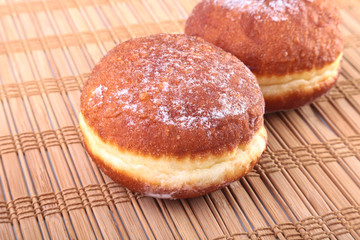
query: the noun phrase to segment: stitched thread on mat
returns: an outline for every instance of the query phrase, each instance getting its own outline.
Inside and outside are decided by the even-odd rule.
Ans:
[[[265,171],[266,173],[270,173],[280,171],[280,169],[277,163],[276,157],[274,154],[274,152],[268,150],[263,153],[262,157],[259,162],[260,167],[259,170],[261,171]]]
[[[360,230],[360,207],[354,208],[356,207],[351,206],[340,210],[337,212],[337,216],[340,221],[344,224],[349,224],[346,226],[350,227],[348,229],[352,228],[355,230]]]
[[[63,77],[58,79],[54,78],[47,78],[36,81],[32,81],[22,82],[14,84],[6,84],[0,86],[0,99],[5,98],[13,98],[25,96],[41,95],[43,93],[56,93],[63,92],[80,91],[87,80],[89,76],[89,73],[85,73],[77,76],[71,76]]]
[[[337,82],[335,86],[330,90],[332,91],[314,101],[317,102],[324,102],[343,98],[348,99],[351,95],[355,95],[358,94],[359,90],[360,90],[359,79],[348,79],[345,81]]]
[[[99,42],[111,42],[116,41],[117,44],[119,39],[114,39],[110,31],[106,29],[89,32],[91,31],[83,32],[49,36],[38,38],[27,39],[24,46],[24,40],[15,40],[4,42],[0,42],[0,54],[14,53],[38,50],[53,49],[59,48],[76,46],[80,46],[84,44],[95,44]],[[135,36],[143,36],[144,34],[144,25],[134,24],[135,25],[123,26],[118,26],[111,29],[117,36],[121,36],[121,41],[128,40],[130,37],[128,29],[131,29]],[[148,23],[145,27],[151,28],[165,24],[166,25],[173,25],[175,21],[165,21],[157,23]],[[183,20],[176,20],[181,25],[183,25],[185,21]]]
[[[11,222],[15,218],[19,220],[26,218],[35,216],[35,211],[30,197],[28,196],[24,196],[26,197],[20,197],[15,199],[15,200],[7,202],[7,208],[9,211],[9,218]]]
[[[344,143],[348,148],[351,152],[355,153],[358,158],[360,155],[360,136],[358,135],[356,136],[351,136],[342,139]],[[341,156],[344,157],[346,156]]]
[[[349,95],[353,95],[358,94],[360,89],[359,88],[358,84],[356,84],[356,80],[349,80],[345,81],[342,81],[337,83],[333,89],[326,95],[325,94],[326,97],[321,99],[320,101],[323,101],[327,99],[334,99],[345,98],[349,96]]]
[[[38,200],[40,205],[40,210],[41,214],[45,217],[52,214],[60,213],[60,209],[55,193],[51,192],[52,193],[47,193],[41,194],[38,196]]]
[[[80,46],[84,44],[95,44],[99,42],[114,42],[118,43],[119,39],[114,39],[110,31],[106,29],[89,32],[91,31],[76,33],[72,33],[60,35],[49,36],[38,38],[26,39],[26,45],[24,45],[24,40],[15,40],[4,42],[0,42],[0,54],[14,53],[39,50],[52,49],[67,47]],[[165,21],[157,23],[137,24],[126,26],[118,26],[111,29],[115,34],[122,37],[121,41],[129,40],[130,36],[128,33],[128,29],[131,29],[135,36],[144,36],[144,28],[151,28],[155,26],[159,26],[163,24],[173,24],[173,21]],[[182,20],[177,20],[178,24],[182,24],[186,21]]]
[[[46,9],[43,1],[32,1],[28,3],[28,4],[24,2],[17,2],[15,3],[11,2],[7,4],[0,5],[0,14],[3,16],[8,15],[12,13],[12,9],[19,13],[39,12],[46,11]],[[50,11],[61,10],[62,8],[61,3],[60,5],[59,1],[53,0],[47,0],[46,3]],[[63,4],[68,8],[73,8],[77,6],[76,1],[74,0],[63,0]],[[91,5],[93,5],[93,1],[88,0],[86,1],[82,1],[82,6]],[[98,4],[105,4],[109,3],[109,0],[96,0],[94,1]]]
[[[269,227],[260,227],[255,229],[251,232],[248,233],[248,237],[251,239],[261,239],[263,237],[270,236],[274,236],[274,234],[273,230]]]
[[[329,239],[329,235],[339,236],[344,234],[348,234],[350,229],[357,230],[360,226],[360,211],[353,207],[349,207],[341,210],[327,213],[321,216],[313,216],[303,219],[296,223],[281,223],[273,226],[271,229],[267,228],[259,228],[248,234],[248,238],[260,239],[264,236],[271,236],[273,235],[278,236],[281,234],[287,239],[291,240],[310,239]],[[331,230],[327,232],[322,229],[322,227],[325,223]],[[265,231],[262,234],[261,231]]]
[[[286,239],[291,240],[298,240],[303,239],[300,233],[300,232],[297,231],[296,226],[292,223],[281,223],[274,226],[273,225],[273,230],[275,233],[277,237],[279,235],[277,234],[282,234]]]
[[[118,183],[111,182],[103,185],[95,184],[89,185],[82,188],[71,188],[65,189],[57,193],[45,193],[35,196],[31,196],[20,197],[8,202],[0,202],[0,223],[9,222],[15,219],[19,220],[41,214],[45,217],[52,214],[57,214],[63,211],[70,211],[78,209],[82,209],[89,205],[92,208],[103,206],[108,206],[111,200],[116,204],[124,202],[130,202],[132,198],[136,198],[136,194],[132,194],[129,190],[122,187]],[[330,234],[337,236],[348,233],[350,229],[360,230],[360,209],[353,207],[348,207],[337,211],[333,211],[320,216],[313,216],[303,219],[296,223],[284,223],[275,225],[272,228],[268,227],[258,228],[249,233],[235,233],[230,236],[223,236],[227,239],[231,239],[235,236],[246,235],[250,238],[254,238],[258,239],[267,236],[278,236],[282,234],[288,239],[292,240],[304,238],[311,239],[323,239],[328,238]],[[330,228],[331,232],[325,232],[321,227],[325,224]],[[110,192],[110,196],[105,195],[106,190]]]
[[[345,138],[339,138],[333,139],[323,143],[309,144],[301,146],[289,148],[273,151],[269,150],[265,151],[262,157],[259,162],[260,167],[256,167],[258,171],[265,171],[266,173],[270,173],[280,171],[282,168],[289,169],[297,167],[301,165],[305,166],[317,164],[321,162],[325,163],[332,162],[336,162],[339,158],[343,158],[353,156],[357,156],[360,148],[360,136],[352,136]]]
[[[347,230],[351,229],[351,228],[350,224],[345,221],[341,221],[344,217],[338,212],[331,212],[322,216],[322,221],[325,222],[325,223],[333,233],[336,237],[337,236],[350,232]]]
[[[7,208],[7,204],[4,202],[0,202],[0,223],[10,223],[10,213],[8,209]]]
[[[109,182],[111,183],[104,184],[102,187],[104,193],[106,188],[107,188],[110,195],[105,197],[107,201],[108,202],[113,201],[115,205],[116,204],[126,202],[130,202],[131,200],[134,196],[131,191],[127,190],[126,188],[122,187],[118,184],[114,182]]]
[[[80,135],[79,126],[67,126],[60,129],[54,130],[49,130],[38,133],[30,132],[22,133],[18,135],[14,135],[0,136],[0,155],[8,153],[15,153],[20,150],[24,153],[30,150],[39,149],[43,147],[48,148],[55,146],[60,146],[61,144],[65,144],[69,145],[71,144],[82,143],[82,135]]]
[[[328,239],[330,234],[325,232],[322,228],[322,227],[319,221],[319,217],[312,216],[304,219],[303,219],[296,224],[298,229],[304,229],[311,239]]]
[[[12,135],[9,135],[5,136],[0,136],[0,155],[6,154],[8,153],[12,153],[16,152],[16,148],[14,138]]]

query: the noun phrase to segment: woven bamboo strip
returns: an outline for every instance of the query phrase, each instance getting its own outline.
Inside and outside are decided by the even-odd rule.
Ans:
[[[54,183],[58,182],[59,187],[54,187],[55,194],[59,192],[59,188],[63,190],[69,189],[74,189],[75,185],[73,181],[63,153],[60,144],[52,144],[46,148],[49,155],[49,159],[47,163],[47,170],[49,174],[54,170],[53,176],[52,176]],[[82,237],[93,238],[93,232],[91,228],[89,228],[90,225],[83,207],[78,207],[79,202],[81,202],[80,197],[78,191],[68,193],[72,195],[67,198],[73,200],[69,201],[64,205],[68,207],[62,209],[62,213],[65,219],[66,219],[69,213],[77,237]],[[50,120],[48,118],[45,104],[41,103],[41,99],[36,99],[30,102],[33,107],[34,115],[36,120],[39,124],[40,130],[48,132],[52,129]],[[73,228],[67,224],[68,231]],[[57,200],[64,203],[62,198]]]
[[[337,192],[338,191],[336,187],[334,185],[331,189],[330,187],[333,183],[327,179],[327,176],[323,174],[318,165],[316,165],[310,164],[312,165],[307,165],[305,166],[310,173],[311,174],[312,174],[315,179],[320,179],[318,181],[320,185],[326,186],[326,190],[328,191],[332,189],[332,191],[330,195],[334,201],[337,201],[339,209],[345,207],[347,207],[347,205],[340,205],[340,203],[344,204],[347,200],[343,197],[341,193]],[[324,205],[324,203],[317,203],[317,204],[313,206],[316,208],[319,213],[320,214],[327,211],[329,209],[323,209]],[[308,195],[312,197],[317,193],[313,189],[313,193]],[[305,190],[304,188],[303,191],[307,192],[310,190],[307,186]],[[300,183],[298,179],[298,184],[301,188],[302,186],[301,181]],[[290,139],[288,136],[287,141],[288,140],[287,142],[291,142],[288,139]],[[284,131],[284,126],[282,126],[282,131]],[[279,123],[275,126],[279,127]],[[288,171],[292,170],[293,169],[289,169]],[[322,178],[319,177],[322,176]],[[281,138],[284,139],[286,138]]]
[[[224,234],[216,220],[210,209],[207,205],[205,200],[202,196],[198,198],[190,199],[183,201],[184,206],[184,207],[188,205],[191,209],[192,213],[196,218],[196,224],[199,224],[204,231],[206,238],[211,239],[226,239],[226,234]]]
[[[321,161],[320,164],[320,165],[324,167],[322,168],[326,168],[326,165],[328,164],[327,162],[324,166],[324,163],[323,165]],[[339,171],[340,174],[342,169],[338,169]],[[301,138],[300,137],[296,138],[301,140]],[[309,168],[313,166],[311,165],[309,165]],[[325,151],[326,151],[326,147],[325,148],[324,152]],[[326,152],[330,152],[330,150],[329,150]],[[296,143],[291,143],[294,144],[298,144]],[[297,145],[293,145],[294,147]],[[318,149],[317,151],[319,151]],[[290,145],[291,147],[291,144]]]
[[[189,16],[192,10],[199,1],[200,0],[194,0],[196,1],[190,0],[183,0],[178,2],[178,6],[182,8],[185,12],[186,16]]]
[[[355,18],[358,18],[358,14],[352,14],[349,10],[345,11],[343,10],[339,10],[341,11],[341,15],[343,22],[343,26],[347,29],[353,34],[359,36],[360,32],[359,28],[360,26],[359,20]]]
[[[320,219],[325,220],[327,224],[331,225],[338,224],[339,220],[339,214],[341,214],[347,211],[348,210],[343,209],[339,209],[341,210],[329,211],[319,216],[319,221]],[[283,238],[281,234],[282,234],[284,229],[285,230],[295,229],[296,225],[291,223],[284,225],[280,224],[274,227],[273,230],[277,227],[281,229],[276,231],[278,231],[277,236],[281,239]],[[257,207],[260,208],[261,203],[259,202],[257,198],[251,190],[250,186],[246,186],[247,185],[246,181],[242,180],[242,181],[246,189],[250,194],[252,201],[256,202]],[[259,236],[266,236],[266,234],[271,234],[271,231],[265,231],[266,229],[262,229],[258,228],[256,234],[259,234]],[[293,234],[286,236],[286,239],[298,239],[299,235],[299,232],[295,235]],[[249,234],[245,233],[238,234],[234,234],[232,237],[240,236],[244,237],[248,235],[255,236],[255,232],[253,235],[251,232]],[[336,230],[343,233],[341,234],[344,234],[345,229],[344,228],[340,228]],[[221,194],[221,190],[217,192],[213,193],[214,194]],[[229,189],[224,189],[225,194],[227,194],[228,190]],[[178,203],[178,201],[170,201],[168,202],[174,203]],[[330,219],[328,219],[329,215],[332,216]],[[39,198],[41,196],[34,196]],[[97,185],[98,188],[101,185]],[[260,231],[264,231],[262,234]],[[60,193],[63,194],[65,193]],[[219,210],[222,208],[218,209]]]
[[[67,149],[63,148],[65,155],[68,155],[68,163],[72,172],[73,176],[79,175],[80,179],[75,179],[76,185],[90,186],[95,183],[97,183],[95,176],[90,174],[92,170],[86,155],[82,148],[82,144],[78,143],[67,144]],[[91,209],[89,205],[86,206],[86,209],[93,226],[100,225],[104,237],[108,237],[110,236],[114,237],[118,235],[116,228],[113,222],[109,211],[103,205],[99,204],[99,201],[104,201],[97,198],[97,196],[102,189],[92,189],[91,197],[93,197],[94,205],[91,202],[88,204],[93,205],[93,208],[92,208],[97,219],[101,219],[96,222],[95,218],[92,215]],[[72,120],[70,115],[62,114],[68,112],[65,104],[61,105],[62,100],[61,95],[54,93],[48,94],[49,96],[50,103],[58,102],[58,107],[62,110],[60,115],[55,112],[55,116],[60,126],[72,124]],[[54,53],[55,57],[55,62],[58,67],[62,67],[63,70],[68,69],[63,55],[59,52]],[[91,194],[85,189],[85,193],[84,190],[80,190],[80,194]],[[95,230],[99,238],[101,236],[99,230]],[[75,170],[75,166],[77,167],[77,171]],[[67,49],[64,49],[67,54]],[[69,75],[72,73],[68,71]]]
[[[343,181],[343,186],[349,190],[347,191],[351,194],[355,194],[355,199],[358,199],[359,195],[358,197],[359,194],[355,192],[350,188],[348,187],[351,187],[351,182],[350,184],[346,183],[343,179],[339,179],[339,181]],[[342,133],[346,136],[345,134],[351,134],[346,132],[348,128],[346,128],[346,125],[342,125],[341,127],[336,123],[335,125],[334,119],[335,118],[331,117],[327,114],[328,116],[325,118],[329,118],[335,126],[338,125],[338,129],[341,129]],[[319,108],[322,112],[324,109],[324,105],[320,105]],[[331,115],[333,116],[335,115],[336,117],[336,113],[333,111]],[[326,106],[330,108],[332,106]],[[354,178],[355,182],[357,178]],[[327,113],[322,113],[325,114]]]
[[[24,162],[24,158],[23,154],[19,151],[19,160],[16,155],[16,150],[15,152],[2,156],[3,164],[8,178],[10,189],[14,189],[11,194],[14,200],[19,199],[25,196],[29,195],[27,192],[26,186],[20,187],[16,189],[15,185],[11,184],[19,184],[19,186],[23,180],[23,185],[25,183],[26,179],[31,181],[31,177],[28,176],[28,171]],[[25,201],[27,202],[23,201],[24,205],[18,209],[22,212],[19,212],[27,215],[22,215],[18,217],[21,218],[25,217],[24,223],[22,223],[20,218],[20,225],[23,231],[24,238],[28,238],[31,236],[27,233],[24,233],[24,228],[33,227],[35,236],[41,237],[41,232],[39,231],[39,227],[35,219],[35,213],[34,209],[27,209],[27,203],[31,202],[30,198]],[[15,98],[8,101],[6,99],[2,99],[4,106],[5,113],[8,117],[9,126],[5,125],[5,124],[1,126],[5,128],[10,127],[12,133],[16,134],[15,126],[11,118],[11,114],[10,106],[14,107],[21,106],[21,99]],[[9,83],[14,81],[11,70],[11,66],[8,62],[8,69],[2,71],[7,71],[9,72],[0,74],[5,78],[2,79],[3,83]],[[44,237],[48,237],[48,234],[42,218],[42,216],[40,216],[39,222],[44,235]],[[2,23],[7,23],[11,22],[9,17],[5,19],[2,17]],[[25,169],[25,176],[22,175],[20,163]],[[30,186],[30,195],[35,195],[34,194],[34,190],[32,186]],[[7,158],[11,159],[14,164],[6,163],[8,162]],[[11,198],[6,192],[7,198]],[[17,178],[13,178],[17,175],[20,176]],[[13,174],[8,174],[9,172],[13,172]],[[5,62],[2,66],[6,66]],[[5,178],[3,181],[7,182]],[[8,168],[15,168],[13,169],[7,169]],[[17,144],[21,144],[18,141]],[[17,235],[21,235],[18,232]],[[21,190],[17,192],[16,190]],[[19,179],[22,179],[20,182]]]
[[[199,238],[196,231],[191,223],[191,222],[188,216],[182,206],[180,201],[176,201],[166,200],[164,202],[167,210],[169,213],[180,235],[183,239],[197,239]]]
[[[219,202],[223,200],[225,200],[225,196],[221,195],[218,196],[221,198],[217,199],[211,198],[210,195],[205,195],[204,198],[206,202],[210,209],[223,233],[224,233],[227,239],[229,235],[230,236],[232,237],[232,235],[227,227],[226,219],[222,218],[219,212],[223,210],[226,211],[224,205],[218,209],[217,208],[215,204],[215,202]],[[235,235],[239,235],[239,233],[235,232]]]
[[[39,149],[44,150],[43,148],[36,149],[29,151],[25,154],[27,158],[32,164],[28,164],[31,168],[32,176],[33,174],[32,180],[35,184],[39,194],[39,192],[45,194],[52,191],[51,187],[46,187],[49,185],[47,175],[46,173],[37,172],[40,170],[45,172],[43,163],[35,161],[41,160],[40,153]],[[50,234],[53,238],[58,238],[62,239],[68,235],[62,224],[62,220],[58,219],[60,215],[52,215],[49,217],[46,216],[46,220],[50,222],[47,224],[54,227],[49,228]],[[17,126],[18,131],[31,131],[31,127],[30,122],[25,120],[26,118],[21,119],[26,121],[22,123],[17,123],[18,127]],[[22,69],[23,77],[19,71],[18,75],[24,80],[27,76],[32,76],[28,64],[24,64]],[[23,101],[25,102],[25,106],[29,109],[29,98],[24,97]],[[37,129],[37,127],[34,123],[34,119],[31,112],[27,114],[32,118],[32,126]],[[51,205],[46,205],[42,206],[42,211],[46,211],[46,207],[47,208],[51,207]],[[18,61],[12,60],[16,63],[22,62],[22,59],[17,58]],[[18,126],[22,126],[26,129],[20,130],[22,129]],[[25,109],[19,111],[25,113]],[[70,231],[70,235],[73,235],[72,231]],[[18,122],[16,118],[14,123]],[[43,177],[40,179],[36,178],[38,177]],[[70,224],[68,221],[67,223],[69,226]],[[26,65],[29,68],[25,68]],[[40,167],[38,166],[43,166],[42,168]],[[49,220],[47,218],[51,218]],[[61,224],[58,226],[56,225]]]
[[[298,168],[294,168],[294,166],[289,167],[284,167],[289,169],[286,171],[282,170],[283,168],[282,164],[290,164],[282,161],[281,155],[278,157],[271,151],[276,149],[279,145],[276,146],[269,141],[269,144],[272,150],[269,150],[273,157],[270,158],[269,161],[275,161],[271,171],[264,169],[268,172],[267,174],[278,190],[283,196],[285,200],[289,205],[297,218],[302,219],[309,219],[309,216],[304,215],[305,212],[298,209],[296,205],[302,204],[304,206],[300,209],[304,210],[305,208],[309,209],[309,213],[316,216],[316,212],[315,210],[319,211],[319,209],[313,208],[310,203],[314,201],[311,199],[307,200],[298,187],[292,180],[291,182],[290,176],[297,176],[297,179],[305,179],[302,175]],[[328,230],[327,227],[321,224],[317,226],[307,226],[309,230],[315,232],[315,235],[322,234],[331,235]],[[261,160],[261,166],[267,168],[266,158]],[[288,197],[291,186],[293,189],[293,193],[291,199]],[[322,226],[325,232],[321,233],[320,230],[320,226]],[[278,181],[283,177],[288,181]],[[290,184],[284,191],[286,184]],[[299,198],[294,197],[297,192]],[[289,133],[286,137],[290,137]],[[285,160],[287,158],[282,158]],[[316,232],[313,230],[318,230]],[[282,128],[281,125],[277,122]],[[274,160],[270,160],[272,158]],[[279,171],[281,170],[281,173]],[[306,185],[300,184],[306,186]]]
[[[272,231],[270,227],[269,227],[261,213],[257,208],[255,204],[251,199],[251,198],[244,188],[239,182],[234,182],[236,183],[231,184],[229,188],[233,196],[229,199],[235,198],[237,205],[241,208],[242,212],[237,211],[238,215],[245,215],[243,222],[245,221],[251,224],[252,228],[249,229],[249,225],[246,229],[250,238],[253,239],[260,237],[267,239],[274,239],[274,236],[271,235]],[[234,203],[231,204],[234,206]]]
[[[167,32],[173,34],[179,33],[183,33],[183,27],[184,21],[179,17],[170,13],[166,5],[161,1],[154,1],[150,4],[149,2],[144,2],[144,4],[152,16],[152,17],[164,32]],[[169,5],[172,1],[168,1]]]
[[[55,131],[62,134],[64,134],[64,130],[65,132],[68,128],[69,127],[65,127],[65,128],[57,130]],[[60,145],[61,140],[60,140],[55,144],[59,145]],[[77,140],[78,139],[77,141],[80,139],[80,136],[77,136]],[[40,131],[40,135],[43,135],[42,131],[41,133]],[[125,201],[127,197],[125,195]],[[54,145],[55,143],[56,142],[53,143]],[[41,145],[42,144],[38,145],[41,146]],[[83,206],[85,206],[84,204]]]
[[[1,2],[0,9],[0,14],[3,15],[9,15],[11,14],[11,10],[10,8],[16,9],[17,12],[22,13],[36,12],[40,12],[45,11],[43,6],[42,1],[31,1],[29,7],[27,7],[25,1],[15,1],[11,2],[7,2],[9,3]],[[51,10],[57,10],[61,8],[61,6],[59,2],[55,0],[48,0],[48,6],[49,4]],[[74,0],[65,0],[64,3],[68,7],[74,7],[75,3],[74,4]],[[97,0],[98,4],[105,4],[109,1],[105,0]],[[87,5],[91,4],[91,1],[84,1],[84,4]]]
[[[289,211],[284,212],[283,207],[287,207],[284,201],[280,196],[280,195],[271,184],[267,181],[267,186],[271,186],[272,194],[276,195],[276,197],[272,196],[266,186],[260,181],[254,182],[254,180],[260,180],[259,178],[251,177],[251,175],[246,178],[251,180],[247,181],[245,178],[241,180],[245,188],[249,193],[256,205],[259,209],[269,224],[274,234],[277,238],[284,239],[299,239],[306,236],[311,234],[308,229],[299,226],[297,222],[296,224],[290,222],[289,219],[293,220],[295,223],[295,216]],[[267,179],[263,171],[260,175],[265,179]],[[266,201],[260,200],[265,198],[258,198],[265,195],[266,197]],[[270,211],[271,215],[268,215]],[[251,185],[248,183],[252,183]]]
[[[346,154],[346,156],[355,156],[358,154],[348,155],[351,153],[351,149],[347,145],[349,144],[342,139],[328,139],[330,144],[327,144],[326,149],[325,147],[317,149],[315,145],[320,144],[320,141],[316,138],[314,134],[310,135],[302,134],[302,136],[306,142],[306,144],[310,144],[315,147],[312,151],[319,153],[320,157],[327,160],[323,160],[323,161],[328,169],[335,174],[340,176],[338,180],[343,182],[344,187],[347,188],[350,193],[354,197],[355,201],[359,204],[356,199],[360,197],[360,188],[359,190],[360,182],[358,176],[352,172],[351,168],[346,166],[346,163],[342,161],[342,155]],[[298,120],[296,126],[305,126],[306,122],[300,123]],[[303,131],[299,131],[298,134],[303,133]],[[345,168],[346,172],[341,168]],[[288,126],[294,126],[293,124]]]
[[[85,230],[86,228],[86,222],[84,218],[81,220],[75,221],[75,225],[79,224],[78,230],[79,228],[80,232]],[[52,155],[52,151],[48,152],[50,153],[53,158],[51,159],[54,159],[59,158],[55,156],[62,156],[62,154],[59,155],[58,153]],[[87,231],[84,232],[84,236],[90,236],[89,233],[90,235],[92,231],[91,230],[87,232]],[[42,124],[38,124],[40,125],[38,126],[46,126],[46,124],[44,125],[44,124],[43,120],[47,118],[40,118],[43,123]],[[40,103],[37,103],[34,105],[37,106],[35,109],[39,108],[42,105]],[[72,214],[74,215],[75,220],[79,217],[77,213]],[[63,169],[60,171],[64,171],[64,167],[63,166],[58,169]],[[63,187],[68,188],[72,186],[66,186],[66,185]],[[69,228],[70,234],[71,232],[71,228]],[[43,113],[47,112],[44,109]],[[51,128],[50,122],[48,125]],[[47,169],[49,173],[49,170],[50,168]],[[56,163],[59,163],[57,160]],[[73,218],[73,222],[74,224],[74,220]],[[72,177],[68,178],[71,179],[71,178]],[[40,104],[40,106],[38,105]]]
[[[234,196],[231,192],[230,187],[227,187],[223,189],[223,191],[233,209],[238,219],[242,224],[244,228],[244,229],[247,233],[249,239],[255,239],[257,238],[256,233],[256,229],[253,228],[250,223],[247,219],[246,216],[238,204]],[[237,185],[237,182],[234,183],[230,185]]]
[[[191,208],[187,201],[183,199],[182,199],[178,201],[180,201],[186,213],[190,220],[192,225],[196,231],[200,239],[205,239],[206,237],[204,229],[203,230],[199,222]]]
[[[4,216],[4,223],[1,228],[1,236],[9,236],[9,239],[15,239],[15,236],[11,229],[10,222],[14,227],[15,233],[18,239],[23,239],[20,228],[18,218],[16,217],[11,218],[10,213],[14,214],[15,210],[13,204],[7,204],[3,205],[2,203],[2,213],[6,216]],[[4,162],[11,160],[13,153],[9,152],[7,155],[6,153],[9,149],[13,148],[14,144],[13,142],[8,142],[7,140],[8,144],[2,144],[1,158],[0,173],[0,178],[2,183],[1,200],[3,204],[7,198],[8,199],[11,200],[10,190],[8,186],[8,182],[6,178],[6,170]],[[0,130],[1,137],[9,135],[9,131],[6,125],[2,124]],[[0,111],[0,117],[1,123],[7,122],[5,115],[4,110],[1,106]],[[5,156],[8,155],[10,156]]]
[[[0,238],[5,239],[15,239],[15,236],[11,225],[10,214],[5,201],[5,198],[2,191],[0,191]],[[0,147],[0,154],[1,156],[4,151],[6,151],[6,145],[5,144]],[[0,114],[0,122],[4,122],[6,121],[4,113]],[[1,166],[0,171],[0,179],[4,177],[4,170]],[[19,227],[17,223],[16,225],[17,229]]]
[[[10,189],[4,189],[6,199],[13,199],[13,201],[19,202],[19,207],[15,208],[12,202],[8,207],[12,218],[16,218],[19,220],[21,229],[23,233],[24,239],[30,239],[30,235],[26,232],[28,228],[34,228],[34,235],[41,238],[41,233],[38,225],[35,218],[35,209],[28,206],[31,202],[29,195],[34,192],[29,193],[25,182],[25,178],[22,173],[22,169],[21,164],[24,164],[24,159],[19,160],[16,154],[16,143],[14,143],[14,149],[15,151],[7,153],[2,154],[2,161],[6,174],[6,178],[4,173],[3,177],[4,177],[1,181],[8,185]],[[9,103],[4,99],[3,100],[4,107],[2,110],[8,116],[12,114],[9,107]],[[10,125],[12,130],[16,130],[14,125],[11,121]],[[2,127],[9,127],[5,123]],[[21,233],[17,231],[16,235],[21,235]],[[17,104],[14,100],[11,105]],[[43,231],[47,229],[42,228]],[[19,141],[16,142],[19,144]]]
[[[290,112],[286,114],[287,118],[294,123],[294,121],[296,121],[296,125],[299,129],[303,130],[300,132],[303,133],[307,131],[303,131],[304,129],[308,128],[300,118],[301,117],[294,112],[290,113]],[[333,210],[337,209],[335,205],[330,200],[320,189],[319,186],[317,189],[321,195],[322,196],[317,198],[320,199],[324,199],[331,208]],[[313,135],[312,137],[311,134],[307,133],[308,134],[303,134],[308,140],[309,141],[313,141],[318,142],[317,138]],[[337,168],[339,167],[336,162],[329,162],[325,164],[328,165],[330,164],[334,166],[340,173],[342,171]],[[324,204],[320,204],[317,201],[318,205],[317,209],[321,208],[320,209],[320,210],[325,206]],[[351,185],[353,181],[348,179],[348,183],[347,181],[346,183]],[[359,188],[357,187],[352,188],[356,191]],[[320,212],[320,214],[322,214],[325,209]],[[311,196],[313,197],[315,193],[312,193]],[[343,177],[347,177],[343,173]],[[311,126],[312,123],[307,123]],[[338,207],[340,208],[344,206],[337,206]],[[300,181],[304,183],[304,180]],[[311,179],[310,177],[307,178]]]
[[[280,229],[277,229],[274,220],[278,220],[279,219],[275,216],[274,218],[270,217],[267,209],[265,209],[258,197],[255,193],[253,189],[251,187],[248,181],[244,178],[240,180],[244,188],[248,193],[254,203],[264,218],[268,225],[267,227],[263,228],[261,233],[259,229],[253,231],[260,237],[264,236],[262,237],[270,238],[275,237],[278,239],[285,239],[285,237],[283,233]],[[301,234],[295,231],[291,233],[297,236]],[[267,202],[271,202],[271,198],[267,200]],[[279,221],[279,224],[283,224],[285,223]],[[287,224],[286,220],[285,224]]]
[[[242,226],[241,223],[238,218],[230,203],[226,198],[226,196],[221,192],[223,191],[217,191],[209,195],[213,204],[212,208],[216,208],[211,211],[217,211],[219,215],[219,217],[221,217],[224,222],[225,226],[222,227],[224,232],[229,236],[234,238],[235,239],[245,239],[249,238],[247,233]],[[223,228],[226,227],[226,229]]]
[[[33,182],[38,193],[46,194],[53,191],[52,190],[46,170],[41,160],[40,149],[34,148],[37,139],[40,135],[29,134],[31,127],[25,115],[20,118],[15,118],[14,121],[20,140],[20,144],[25,148],[29,150],[25,152],[26,162],[24,156],[24,152],[19,149],[17,153],[25,172],[26,167],[29,166],[30,176],[26,171],[24,174],[27,182]],[[39,224],[43,224],[43,218],[44,215],[48,225],[50,224],[54,227],[50,231],[51,238],[62,238],[67,237],[67,234],[57,208],[54,213],[55,214],[47,215],[45,214],[46,208],[52,208],[51,202],[47,204],[44,202],[40,202],[41,199],[32,198],[32,201],[36,201],[35,212],[39,219]],[[26,111],[20,99],[16,104],[13,100],[10,104],[12,112],[16,112],[19,117],[21,113],[26,114]],[[35,195],[35,189],[28,183],[28,187],[30,191],[30,196]],[[43,225],[42,228],[45,232],[46,227]],[[44,205],[42,207],[38,204]]]
[[[320,215],[324,214],[332,209],[327,205],[329,203],[325,201],[323,196],[319,193],[319,189],[313,180],[305,170],[304,166],[300,165],[299,168],[288,164],[284,165],[286,172],[290,175],[294,182],[300,189],[305,196],[311,204],[315,211]],[[312,158],[306,158],[300,155],[299,157],[300,162]],[[335,224],[331,226],[330,230],[338,228]],[[338,233],[334,232],[337,236],[339,239]],[[342,234],[345,232],[339,232]],[[308,166],[306,162],[306,166]],[[290,179],[289,180],[291,183]]]
[[[177,228],[175,224],[175,223],[171,217],[171,216],[164,202],[164,200],[158,199],[156,200],[158,205],[161,210],[164,217],[175,239],[181,239],[181,237],[180,233]]]
[[[149,224],[154,235],[155,239],[174,239],[173,233],[174,232],[170,230],[175,230],[169,227],[167,222],[163,214],[160,210],[160,209],[157,205],[156,200],[152,198],[138,196],[138,202],[140,207],[144,214]]]
[[[81,226],[82,230],[83,231],[86,227],[86,225],[83,225],[85,223],[86,224],[86,221],[82,220],[83,221],[79,221],[80,224],[84,226]],[[89,236],[89,234],[93,231],[91,231],[86,232],[85,230],[85,234],[84,236],[86,236],[86,235]]]
[[[292,213],[287,207],[284,212],[284,208],[286,205],[279,195],[276,190],[272,189],[272,194],[269,190],[269,185],[266,186],[258,174],[251,174],[246,177],[248,183],[245,185],[252,195],[252,198],[270,225],[275,234],[278,238],[295,239],[301,239],[302,232],[301,234],[291,222],[290,219],[296,222],[295,217]],[[273,194],[276,194],[276,198],[274,198]],[[261,201],[261,199],[266,199],[266,201]],[[251,185],[252,189],[249,189]],[[267,216],[269,212],[270,216]],[[261,175],[264,176],[262,172]],[[258,196],[253,196],[256,194]],[[281,202],[281,204],[278,203]]]

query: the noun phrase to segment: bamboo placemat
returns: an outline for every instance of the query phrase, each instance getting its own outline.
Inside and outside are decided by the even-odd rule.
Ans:
[[[239,181],[222,190],[199,198],[173,201],[148,198],[133,193],[114,183],[95,166],[85,152],[77,122],[80,92],[93,66],[104,54],[118,43],[134,37],[164,32],[182,33],[185,21],[197,0],[22,0],[16,1],[0,0],[0,235],[1,239],[172,239],[360,239],[360,6],[360,0],[338,1],[342,16],[345,45],[342,73],[336,86],[331,92],[314,103],[296,110],[267,115],[265,123],[269,133],[269,147],[254,171]]]

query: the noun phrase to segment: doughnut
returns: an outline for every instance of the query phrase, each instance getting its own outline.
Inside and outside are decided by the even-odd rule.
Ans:
[[[238,179],[250,171],[259,159],[266,147],[267,135],[263,122],[264,107],[265,103],[259,86],[254,75],[238,58],[199,38],[183,35],[161,34],[134,39],[121,43],[111,50],[107,54],[94,68],[87,81],[81,94],[79,122],[83,135],[85,148],[98,167],[114,181],[131,190],[146,196],[170,199],[186,198],[199,196],[221,188]]]
[[[343,47],[343,41],[340,29],[340,15],[333,1],[329,0],[259,0],[255,1],[243,0],[202,0],[193,10],[185,24],[185,34],[198,36],[236,56],[255,74],[265,99],[266,112],[271,112],[296,108],[311,102],[327,92],[336,82],[340,69]]]

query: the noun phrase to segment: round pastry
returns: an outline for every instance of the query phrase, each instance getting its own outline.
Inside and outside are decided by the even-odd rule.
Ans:
[[[185,34],[199,36],[233,54],[245,63],[256,76],[265,99],[267,112],[296,108],[312,101],[326,92],[335,84],[340,68],[340,62],[342,55],[343,43],[340,28],[340,17],[334,2],[330,0],[258,0],[254,1],[242,0],[204,0],[196,6],[186,22]]]
[[[90,156],[105,173],[115,181],[132,190],[147,196],[172,199],[194,197],[219,189],[238,179],[251,170],[265,149],[267,136],[263,123],[264,105],[263,97],[254,75],[239,59],[217,47],[199,38],[182,35],[161,34],[127,41],[120,44],[110,51],[94,68],[84,87],[81,97],[81,112],[79,116],[80,126],[83,133],[85,146]]]

